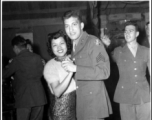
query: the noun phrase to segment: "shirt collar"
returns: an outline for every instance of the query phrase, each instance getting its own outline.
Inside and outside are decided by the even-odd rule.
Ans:
[[[132,44],[127,44],[127,46],[131,49],[133,49],[133,46],[130,45]],[[136,50],[138,47],[138,43],[136,43],[136,45],[134,47]]]

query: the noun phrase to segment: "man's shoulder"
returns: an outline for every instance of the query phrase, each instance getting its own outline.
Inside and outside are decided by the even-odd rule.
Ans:
[[[38,59],[42,59],[42,57],[38,54],[33,52],[29,52],[29,57],[33,57]]]
[[[30,53],[35,57],[40,57],[41,59],[41,56],[39,54],[35,53]]]
[[[139,45],[140,49],[140,51],[142,51],[144,55],[150,54],[150,48],[149,48],[145,46]]]
[[[148,50],[151,48],[147,48],[149,47],[143,45],[139,45],[141,49]]]
[[[88,39],[93,40],[98,39],[100,39],[95,36],[90,34],[88,34],[88,35]]]
[[[116,53],[120,52],[118,53],[121,53],[123,48],[122,46],[117,46],[119,47],[114,48],[114,52]]]
[[[150,47],[149,40],[148,41],[147,37],[139,44],[141,45],[149,48]]]
[[[29,59],[34,60],[41,60],[43,58],[41,56],[35,53],[27,51],[28,52],[25,52],[16,57],[16,59],[25,61],[23,59],[27,60],[31,60]]]
[[[89,43],[97,46],[101,46],[99,45],[103,46],[103,44],[100,39],[93,35],[88,34],[88,42],[91,42]]]

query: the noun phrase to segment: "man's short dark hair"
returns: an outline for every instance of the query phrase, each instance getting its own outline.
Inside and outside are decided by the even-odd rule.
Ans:
[[[70,10],[66,12],[65,12],[62,19],[63,19],[63,21],[71,17],[79,18],[78,19],[81,23],[82,21],[82,17],[79,10]]]
[[[125,23],[124,28],[129,25],[131,25],[135,26],[136,31],[139,31],[139,29],[138,25],[136,21],[129,21]]]
[[[20,48],[26,48],[26,42],[24,38],[22,36],[18,35],[19,36],[16,36],[13,38],[11,43],[14,48],[15,44],[17,46]]]

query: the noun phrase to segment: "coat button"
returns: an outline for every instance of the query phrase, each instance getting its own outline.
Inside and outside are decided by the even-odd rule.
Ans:
[[[123,85],[122,88],[124,88]]]
[[[92,94],[92,92],[89,93]]]
[[[137,77],[137,75],[134,76]]]
[[[137,70],[137,68],[134,68],[134,70]]]
[[[136,61],[133,62],[136,63]]]
[[[76,86],[76,90],[77,89],[80,87]]]

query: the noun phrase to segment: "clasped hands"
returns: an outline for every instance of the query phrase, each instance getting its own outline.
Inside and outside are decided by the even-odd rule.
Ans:
[[[76,72],[76,69],[77,67],[69,57],[67,57],[63,62],[62,60],[61,66],[68,72]]]

